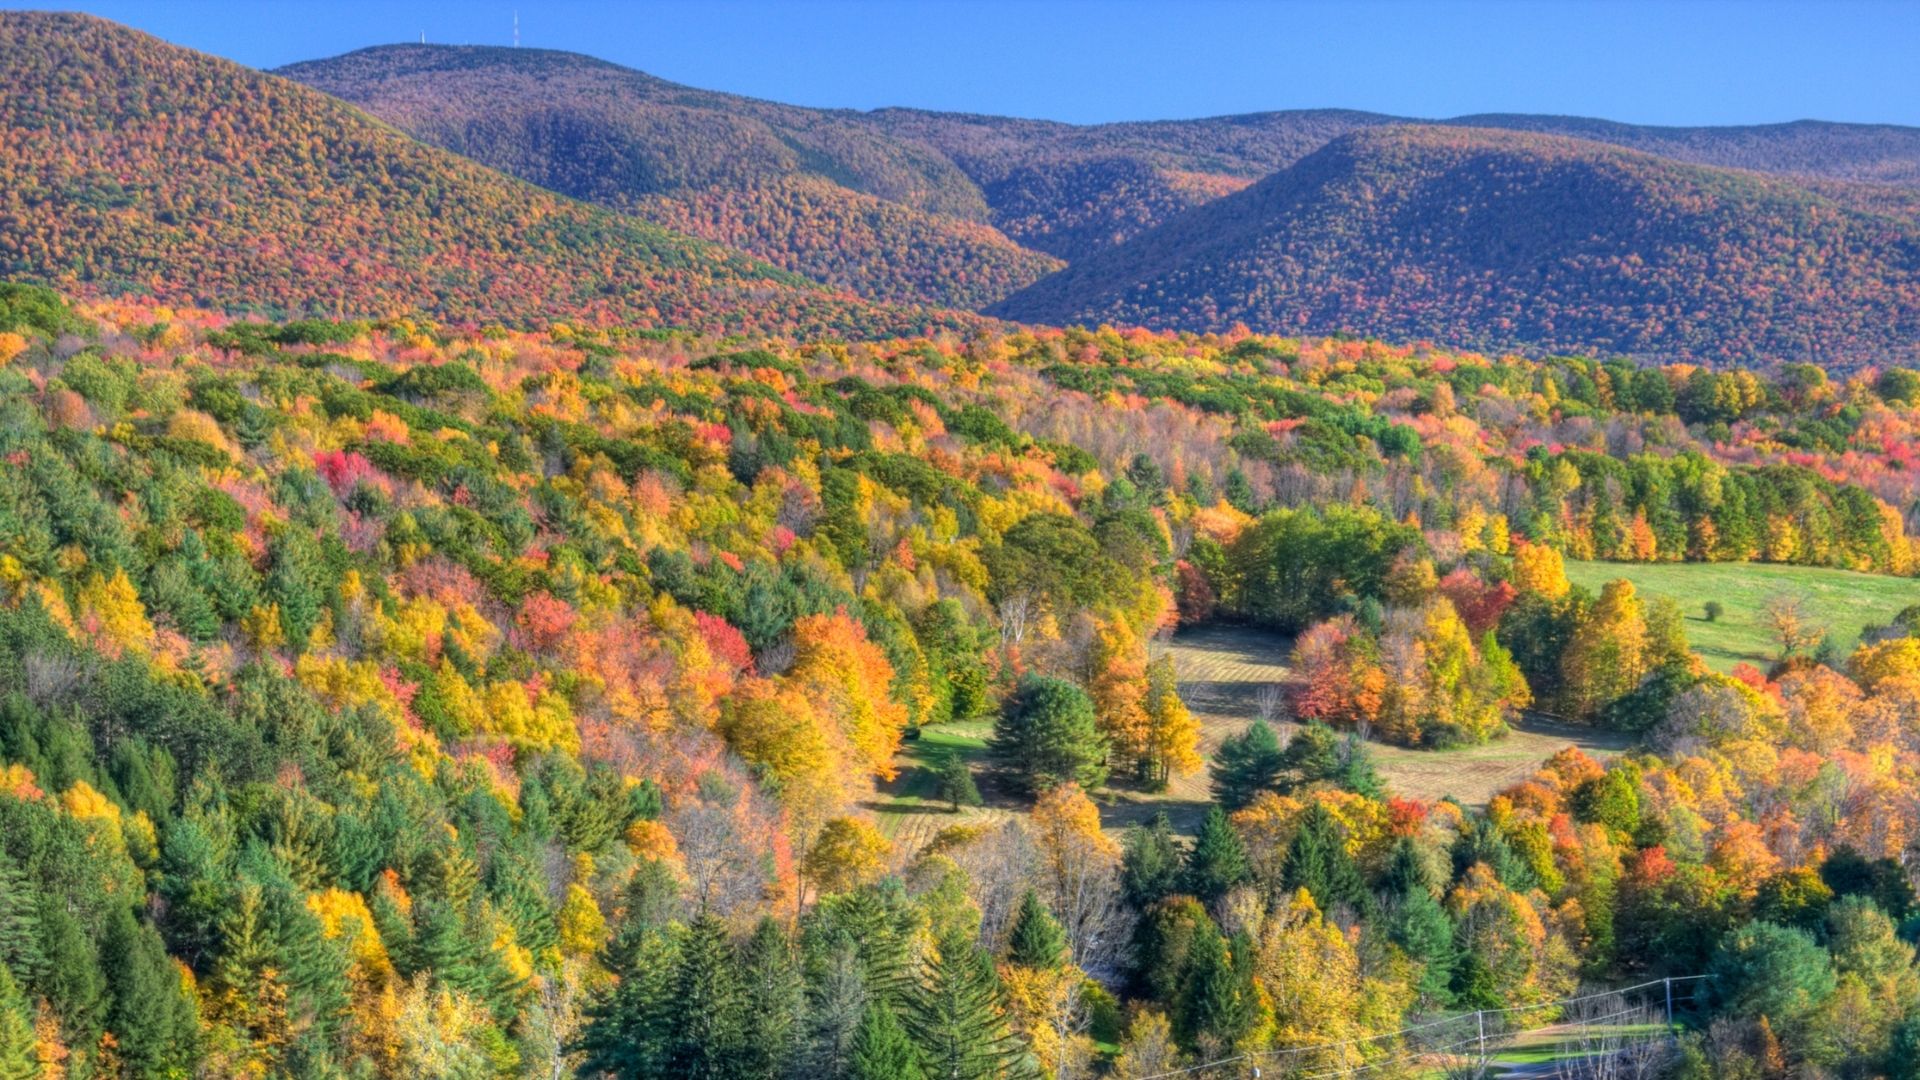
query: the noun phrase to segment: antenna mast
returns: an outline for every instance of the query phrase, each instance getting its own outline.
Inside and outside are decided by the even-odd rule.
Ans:
[[[519,22],[517,8],[513,13],[513,47],[517,49],[520,45]]]

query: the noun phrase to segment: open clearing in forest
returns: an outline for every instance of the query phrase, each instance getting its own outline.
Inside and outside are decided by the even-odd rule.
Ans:
[[[946,827],[960,823],[1003,819],[1027,810],[1028,802],[996,787],[986,764],[991,721],[978,720],[927,727],[917,741],[907,743],[896,762],[900,773],[869,806],[901,855],[911,854]],[[1603,759],[1630,745],[1629,737],[1527,717],[1505,738],[1483,746],[1433,752],[1372,743],[1377,767],[1391,792],[1428,801],[1450,795],[1473,806],[1530,775],[1541,761],[1571,744]],[[1207,626],[1183,631],[1154,647],[1174,657],[1182,696],[1201,724],[1201,753],[1210,761],[1222,740],[1243,729],[1258,712],[1263,691],[1288,680],[1292,639],[1271,632],[1232,626]],[[1103,825],[1118,831],[1165,810],[1181,833],[1195,832],[1210,801],[1205,766],[1158,793],[1118,790],[1099,793]],[[933,798],[935,784],[929,764],[940,751],[956,751],[972,763],[987,805],[954,813]],[[1281,710],[1274,722],[1284,738],[1295,728]]]
[[[1863,625],[1889,622],[1901,609],[1920,602],[1920,579],[1774,564],[1746,563],[1686,563],[1652,564],[1567,561],[1566,572],[1570,581],[1595,592],[1608,581],[1625,578],[1644,594],[1668,597],[1678,603],[1686,617],[1685,630],[1690,643],[1712,668],[1725,672],[1744,661],[1766,670],[1778,657],[1778,643],[1765,622],[1765,608],[1770,599],[1778,595],[1801,597],[1813,621],[1825,629],[1842,659],[1852,651]],[[1705,619],[1704,604],[1711,600],[1722,604],[1724,611],[1713,623]]]
[[[1631,745],[1631,738],[1527,715],[1505,737],[1485,745],[1447,750],[1418,750],[1371,742],[1375,763],[1391,793],[1430,801],[1450,795],[1467,804],[1479,805],[1499,791],[1528,777],[1541,761],[1569,745],[1577,745],[1599,758],[1607,757]],[[1227,736],[1244,728],[1257,711],[1262,688],[1283,684],[1291,672],[1286,663],[1292,644],[1289,638],[1250,628],[1211,626],[1180,632],[1168,646],[1180,675],[1182,696],[1202,723],[1204,748],[1207,755]],[[1204,803],[1207,782],[1204,772],[1182,781]],[[1284,740],[1296,726],[1282,714],[1274,723]]]

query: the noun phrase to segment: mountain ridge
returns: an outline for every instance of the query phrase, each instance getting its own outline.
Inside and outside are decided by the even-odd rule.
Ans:
[[[1082,261],[988,310],[1025,321],[1143,324],[1155,328],[1225,330],[1237,323],[1310,332],[1348,331],[1495,348],[1598,351],[1651,358],[1747,362],[1768,357],[1856,364],[1890,357],[1911,358],[1920,335],[1920,229],[1909,219],[1863,211],[1766,174],[1693,165],[1606,144],[1530,132],[1408,125],[1351,132],[1290,168],[1246,189],[1193,210],[1122,246]]]
[[[562,198],[418,141],[346,104],[294,83],[84,15],[0,12],[0,79],[13,90],[0,98],[0,126],[10,149],[0,160],[0,273],[98,293],[139,292],[174,301],[279,312],[359,316],[414,309],[455,321],[617,320],[643,326],[682,325],[720,332],[890,333],[972,325],[970,317],[868,304],[732,251]]]

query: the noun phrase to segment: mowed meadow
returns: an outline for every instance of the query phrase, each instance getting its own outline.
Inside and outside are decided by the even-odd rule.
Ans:
[[[1836,658],[1850,655],[1866,626],[1886,626],[1905,608],[1920,603],[1920,579],[1828,569],[1757,564],[1623,563],[1569,560],[1565,567],[1572,582],[1595,591],[1608,580],[1625,579],[1646,595],[1669,598],[1683,610],[1687,640],[1711,667],[1723,673],[1744,662],[1764,669],[1780,658],[1780,642],[1766,615],[1768,604],[1782,599],[1799,600]],[[1722,608],[1711,620],[1705,606],[1712,601]]]

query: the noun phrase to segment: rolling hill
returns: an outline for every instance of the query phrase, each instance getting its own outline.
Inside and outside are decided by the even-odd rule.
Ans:
[[[97,19],[78,15],[0,13],[0,232],[0,273],[92,293],[138,292],[173,301],[283,313],[372,316],[410,308],[456,322],[615,319],[642,326],[679,325],[714,331],[885,334],[971,324],[969,316],[864,302],[732,251],[557,196],[416,141],[324,94]]]
[[[1843,365],[1914,356],[1920,340],[1920,228],[1911,217],[1864,211],[1782,179],[1687,164],[1589,141],[1530,133],[1435,126],[1395,126],[1350,132],[1267,180],[1188,212],[1111,250],[1091,256],[990,310],[1010,318],[1042,322],[1109,322],[1221,330],[1236,324],[1310,332],[1345,331],[1503,348],[1593,350],[1639,356],[1722,361],[1800,358]]]
[[[816,110],[686,87],[586,56],[537,50],[412,45],[380,47],[282,69],[285,75],[346,99],[419,138],[543,186],[742,250],[817,280],[876,299],[929,301],[1037,321],[1113,320],[1192,328],[1341,329],[1510,347],[1592,350],[1708,360],[1801,356],[1857,362],[1911,351],[1911,223],[1920,219],[1920,129],[1811,121],[1744,127],[1651,127],[1572,117],[1491,114],[1430,122],[1348,110],[1285,111],[1200,119],[1087,125],[908,109]]]
[[[547,188],[746,251],[785,268],[875,299],[981,308],[1061,267],[1058,259],[1020,247],[988,223],[989,209],[972,181],[938,152],[889,136],[854,114],[808,109],[688,88],[587,56],[533,49],[397,45],[291,66],[279,73],[355,104],[421,139]]]

